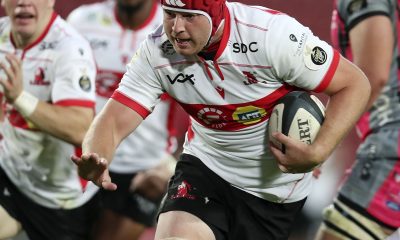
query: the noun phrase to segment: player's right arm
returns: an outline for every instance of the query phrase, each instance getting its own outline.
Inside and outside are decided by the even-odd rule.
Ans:
[[[111,98],[106,105],[96,117],[90,126],[88,131],[84,138],[82,146],[83,153],[80,158],[75,156],[72,157],[73,162],[78,166],[78,171],[80,176],[85,179],[93,182],[98,186],[108,190],[116,190],[116,185],[111,182],[108,171],[108,166],[119,143],[137,127],[141,123],[143,119],[138,113],[127,106]]]

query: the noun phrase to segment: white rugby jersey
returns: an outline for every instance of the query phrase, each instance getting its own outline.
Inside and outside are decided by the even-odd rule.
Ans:
[[[68,21],[90,41],[97,63],[96,92],[97,90],[96,107],[97,111],[101,110],[116,88],[126,70],[126,65],[132,57],[142,41],[162,23],[163,15],[161,6],[154,1],[153,8],[147,20],[140,26],[136,29],[126,29],[120,23],[115,13],[115,2],[114,0],[91,4],[84,5],[74,10],[68,17]],[[116,152],[113,160],[110,166],[110,171],[121,173],[130,173],[151,168],[158,164],[176,145],[172,136],[174,131],[172,121],[177,105],[170,97],[163,97],[163,101],[160,102],[149,117],[131,134],[120,144]]]
[[[6,53],[15,53],[22,61],[24,89],[32,94],[42,101],[61,106],[77,106],[94,108],[95,102],[94,80],[96,70],[92,52],[89,43],[62,19],[54,13],[45,30],[35,42],[23,49],[16,49],[10,31],[10,22],[8,17],[0,18],[0,59],[4,59]],[[39,130],[30,122],[25,120],[10,104],[4,103],[5,117],[2,127],[3,138],[0,144],[0,164],[11,180],[21,192],[40,205],[52,208],[73,208],[81,205],[91,198],[90,194],[82,194],[82,185],[75,166],[69,157],[77,150],[74,146]]]
[[[224,33],[218,50],[213,60],[207,61],[197,56],[187,57],[177,54],[168,40],[161,27],[144,42],[133,58],[113,98],[135,110],[144,117],[150,113],[158,98],[164,91],[177,100],[184,109],[191,115],[192,125],[186,136],[184,152],[198,157],[213,171],[231,184],[252,194],[274,202],[292,202],[305,198],[311,190],[312,177],[310,173],[304,174],[285,174],[280,171],[275,160],[268,147],[267,123],[274,103],[281,97],[293,89],[298,88],[320,92],[327,87],[336,70],[340,57],[327,43],[314,36],[311,31],[289,16],[267,8],[243,5],[239,3],[227,3]]]

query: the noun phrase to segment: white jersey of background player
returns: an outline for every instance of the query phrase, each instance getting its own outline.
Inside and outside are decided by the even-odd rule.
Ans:
[[[141,42],[147,38],[148,34],[158,27],[162,21],[162,10],[159,4],[154,4],[150,15],[147,21],[141,26],[134,30],[130,30],[121,26],[114,12],[115,5],[115,1],[111,0],[103,2],[89,5],[84,5],[73,11],[68,17],[68,21],[84,35],[90,42],[95,55],[98,71],[96,81],[96,108],[97,112],[102,109],[117,87],[122,77],[126,70],[126,65],[130,60],[139,46]],[[149,118],[120,144],[114,156],[114,160],[110,166],[110,171],[120,173],[132,173],[148,169],[154,167],[176,147],[175,139],[171,136],[173,129],[171,115],[169,113],[174,110],[175,103],[169,97],[165,97],[157,106]]]
[[[77,207],[90,200],[90,194],[82,195],[84,185],[78,175],[74,165],[68,158],[77,150],[75,146],[36,129],[34,124],[28,121],[9,103],[4,103],[5,117],[2,126],[2,135],[0,153],[0,165],[7,175],[20,191],[38,204],[50,208],[61,208],[68,209]],[[0,59],[4,59],[6,53],[12,53],[18,56],[23,64],[23,85],[25,90],[42,101],[62,106],[76,106],[94,108],[95,102],[94,82],[96,70],[91,48],[87,42],[72,28],[68,25],[55,12],[46,30],[38,40],[24,49],[16,49],[13,43],[13,39],[10,33],[10,23],[8,18],[1,18],[0,23]]]

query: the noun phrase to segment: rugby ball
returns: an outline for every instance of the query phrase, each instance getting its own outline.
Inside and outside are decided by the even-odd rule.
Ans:
[[[314,140],[325,118],[325,108],[321,101],[316,96],[312,95],[305,91],[294,91],[287,94],[280,99],[278,101],[274,107],[271,114],[268,125],[268,135],[271,142],[285,153],[285,148],[270,135],[275,132],[280,132],[292,138],[303,142],[310,145]]]

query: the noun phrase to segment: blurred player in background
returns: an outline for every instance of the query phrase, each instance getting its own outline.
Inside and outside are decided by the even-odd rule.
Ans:
[[[327,158],[363,112],[370,92],[368,80],[358,68],[343,58],[326,43],[315,36],[309,29],[287,15],[271,9],[217,0],[187,0],[173,1],[163,0],[164,16],[163,25],[147,38],[131,61],[119,87],[92,124],[83,144],[84,152],[81,158],[72,157],[83,177],[106,189],[115,190],[116,186],[108,173],[108,165],[119,142],[148,116],[164,91],[176,99],[191,116],[191,127],[188,131],[183,154],[178,162],[159,216],[155,239],[270,239],[287,239],[295,217],[302,207],[312,187],[312,170]],[[291,139],[280,133],[274,133],[273,137],[287,147],[285,153],[270,145],[266,132],[269,114],[278,99],[297,88],[324,93],[331,97],[326,110],[326,118],[314,143],[310,145]]]
[[[167,183],[173,172],[175,160],[170,154],[176,147],[173,122],[178,105],[165,93],[155,108],[152,115],[147,118],[134,134],[129,135],[119,146],[110,167],[110,175],[119,186],[116,192],[103,190],[101,195],[104,209],[98,225],[97,240],[120,240],[137,239],[146,227],[154,225],[159,203],[167,188]],[[117,87],[126,69],[126,65],[131,59],[141,43],[150,33],[162,23],[162,10],[160,4],[154,0],[118,0],[84,5],[74,10],[68,17],[68,21],[76,27],[90,42],[95,55],[98,71],[96,80],[97,92],[97,112],[102,109]],[[187,122],[186,118],[179,120],[183,123]]]
[[[324,210],[324,222],[321,227],[317,239],[364,239],[384,239],[400,226],[400,164],[399,151],[400,141],[399,137],[400,119],[399,46],[398,40],[399,28],[399,4],[397,0],[335,0],[335,6],[332,21],[332,40],[335,46],[365,72],[372,86],[372,93],[367,106],[368,111],[361,117],[357,125],[358,132],[363,142],[357,150],[356,162],[333,204]]]
[[[31,240],[49,240],[60,239],[77,240],[90,239],[90,234],[97,210],[96,198],[92,198],[95,191],[88,191],[83,195],[84,184],[78,176],[76,166],[70,163],[69,156],[77,150],[94,116],[95,97],[94,84],[96,69],[92,51],[88,42],[53,11],[54,0],[32,0],[26,1],[4,0],[0,2],[7,15],[0,19],[0,67],[1,71],[0,82],[2,89],[2,108],[4,116],[0,149],[0,207],[0,240],[14,236],[19,230],[24,229]]]

